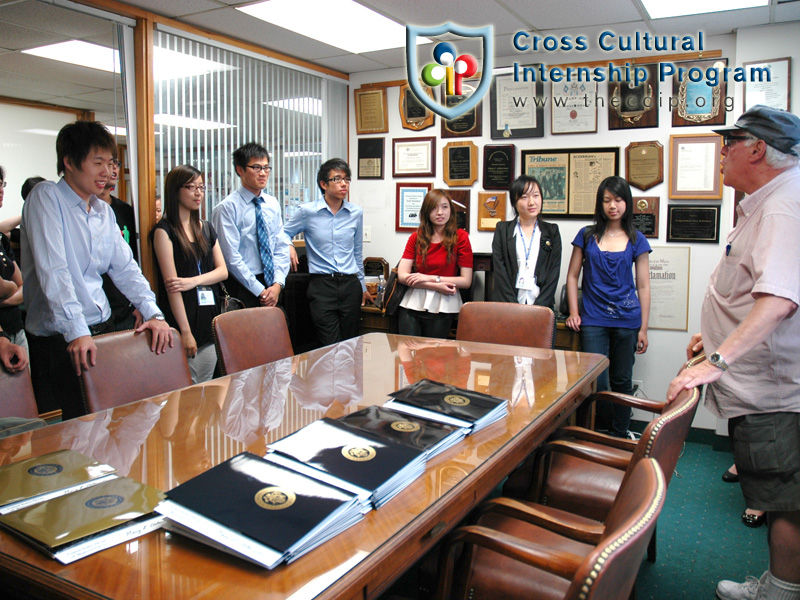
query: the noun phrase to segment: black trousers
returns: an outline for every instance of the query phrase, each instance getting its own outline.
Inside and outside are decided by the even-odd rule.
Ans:
[[[40,413],[48,412],[61,408],[62,421],[87,414],[82,395],[80,380],[76,373],[67,349],[68,344],[62,335],[46,336],[37,336],[26,331],[30,353],[30,364],[32,381],[38,409]],[[114,331],[113,318],[103,323],[92,327],[92,336]]]
[[[224,283],[229,295],[242,301],[246,308],[255,308],[261,306],[258,297],[254,295],[234,277],[230,276]],[[256,275],[256,279],[263,285],[266,285],[263,273]],[[282,293],[278,300],[278,305],[281,304]]]
[[[338,274],[330,275],[312,274],[307,293],[312,319],[317,330],[320,343],[325,346],[358,336],[360,317],[360,308],[363,295],[360,281],[356,274]]]

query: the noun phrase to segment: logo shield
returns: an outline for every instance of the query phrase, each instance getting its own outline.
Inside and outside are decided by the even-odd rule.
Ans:
[[[408,25],[406,33],[406,50],[407,76],[409,87],[424,106],[447,120],[451,120],[465,113],[477,105],[489,89],[492,80],[493,70],[493,26],[478,28],[465,28],[449,22],[436,27],[420,27]],[[419,79],[419,68],[417,62],[417,37],[433,37],[442,35],[447,33],[451,33],[462,37],[481,38],[483,50],[483,65],[480,83],[472,95],[463,102],[453,107],[447,107],[438,103],[427,95],[422,88]]]

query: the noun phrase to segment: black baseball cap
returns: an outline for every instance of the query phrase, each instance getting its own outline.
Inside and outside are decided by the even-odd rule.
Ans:
[[[735,131],[743,130],[764,141],[769,145],[786,154],[800,156],[793,148],[800,143],[800,118],[792,113],[763,105],[755,105],[742,114],[731,128],[713,130],[718,134],[723,136]]]

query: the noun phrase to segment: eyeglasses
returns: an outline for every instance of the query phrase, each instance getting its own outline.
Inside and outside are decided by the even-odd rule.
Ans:
[[[5,188],[7,184],[7,182],[5,181],[0,181],[0,188]]]
[[[264,166],[256,164],[254,165],[246,165],[246,167],[251,168],[253,171],[257,173],[263,171],[267,173],[269,173],[272,169],[272,167],[268,165]]]
[[[730,147],[737,142],[743,140],[752,139],[748,136],[723,135],[723,146]]]
[[[204,193],[206,189],[206,186],[202,185],[190,184],[186,184],[188,185],[183,185],[182,187],[188,190],[192,193],[199,191]]]
[[[338,176],[324,180],[327,182],[332,182],[338,184],[344,182],[348,184],[352,183],[351,182],[351,177],[345,177]]]

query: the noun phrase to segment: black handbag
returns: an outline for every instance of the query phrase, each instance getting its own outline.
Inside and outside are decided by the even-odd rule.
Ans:
[[[405,284],[400,283],[398,277],[397,266],[391,272],[385,286],[383,300],[386,314],[392,316],[396,313],[405,294],[408,288]]]
[[[219,302],[219,313],[221,314],[245,308],[244,303],[240,300],[229,295],[227,290],[221,281],[219,285],[222,293]]]

